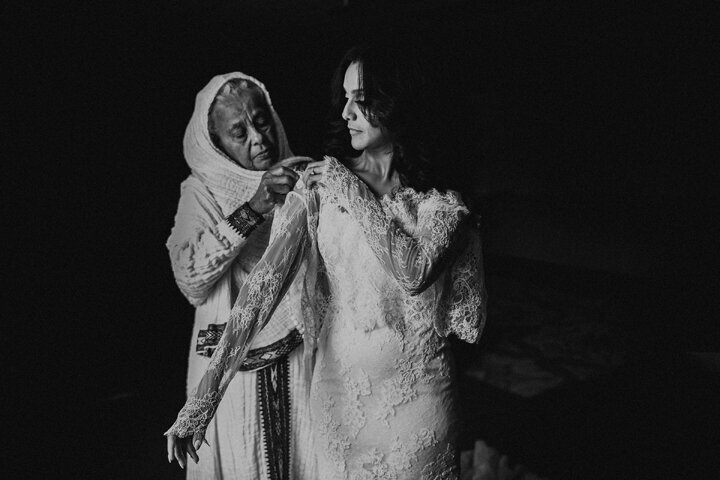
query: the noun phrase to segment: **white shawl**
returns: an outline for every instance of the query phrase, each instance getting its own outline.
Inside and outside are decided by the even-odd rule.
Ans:
[[[209,189],[225,216],[230,214],[255,193],[264,172],[245,169],[233,161],[213,144],[208,129],[208,117],[211,105],[218,92],[227,81],[238,78],[248,80],[258,85],[262,91],[273,117],[278,144],[278,159],[285,159],[292,155],[283,125],[272,105],[269,93],[261,82],[251,76],[238,72],[215,76],[197,95],[193,114],[185,132],[183,144],[185,159],[193,174]]]

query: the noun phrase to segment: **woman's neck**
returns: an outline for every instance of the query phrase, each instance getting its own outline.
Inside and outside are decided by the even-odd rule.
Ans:
[[[353,163],[353,170],[357,173],[366,173],[371,175],[379,180],[388,181],[392,179],[394,173],[393,162],[393,156],[392,147],[373,150],[364,150],[359,157],[357,157]]]
[[[352,169],[355,174],[364,181],[377,196],[381,196],[391,192],[396,185],[397,181],[397,175],[394,168],[392,148],[393,147],[375,150],[364,150],[352,163]]]

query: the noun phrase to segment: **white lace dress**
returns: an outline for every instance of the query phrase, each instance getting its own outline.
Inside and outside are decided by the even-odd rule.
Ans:
[[[455,194],[419,193],[407,188],[378,201],[356,176],[334,159],[330,158],[321,188],[308,192],[298,187],[275,217],[271,244],[241,292],[230,319],[234,327],[227,328],[206,375],[169,432],[185,436],[205,429],[235,368],[247,352],[249,342],[263,326],[301,264],[305,262],[303,333],[308,351],[318,347],[312,379],[311,406],[318,479],[455,479],[459,475],[456,436],[458,426],[454,406],[454,372],[447,334],[452,333],[471,343],[479,338],[485,319],[485,297],[479,236],[466,220],[468,212]]]

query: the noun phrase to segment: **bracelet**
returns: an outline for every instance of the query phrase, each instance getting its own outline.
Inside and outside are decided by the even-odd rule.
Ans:
[[[226,219],[229,225],[240,235],[247,238],[252,231],[259,225],[264,222],[264,217],[255,211],[250,207],[249,202],[246,202],[237,209],[230,215]]]

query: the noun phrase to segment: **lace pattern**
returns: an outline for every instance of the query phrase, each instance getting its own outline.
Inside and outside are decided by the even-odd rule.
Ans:
[[[326,157],[328,164],[324,179],[326,187],[323,197],[327,203],[335,203],[349,212],[360,225],[368,245],[384,270],[395,278],[400,286],[412,295],[423,294],[429,286],[433,286],[426,298],[403,314],[425,318],[428,306],[439,334],[445,336],[452,332],[464,341],[477,342],[484,325],[486,312],[485,299],[486,295],[483,275],[481,245],[478,231],[471,226],[467,216],[469,212],[454,192],[441,193],[436,190],[420,193],[408,188],[400,189],[394,196],[386,195],[378,202],[367,187],[351,172],[334,158]],[[386,311],[389,317],[398,317],[398,308]],[[429,304],[440,296],[439,309]],[[440,276],[446,277],[443,282],[432,283]],[[441,275],[442,270],[448,266],[446,273]]]
[[[427,429],[423,429],[412,435],[409,442],[403,442],[396,436],[392,442],[389,450],[386,454],[377,448],[371,448],[366,453],[359,455],[354,468],[350,476],[350,480],[397,480],[405,477],[405,473],[412,470],[418,462],[418,454],[422,451],[436,445],[438,441],[434,433]]]

